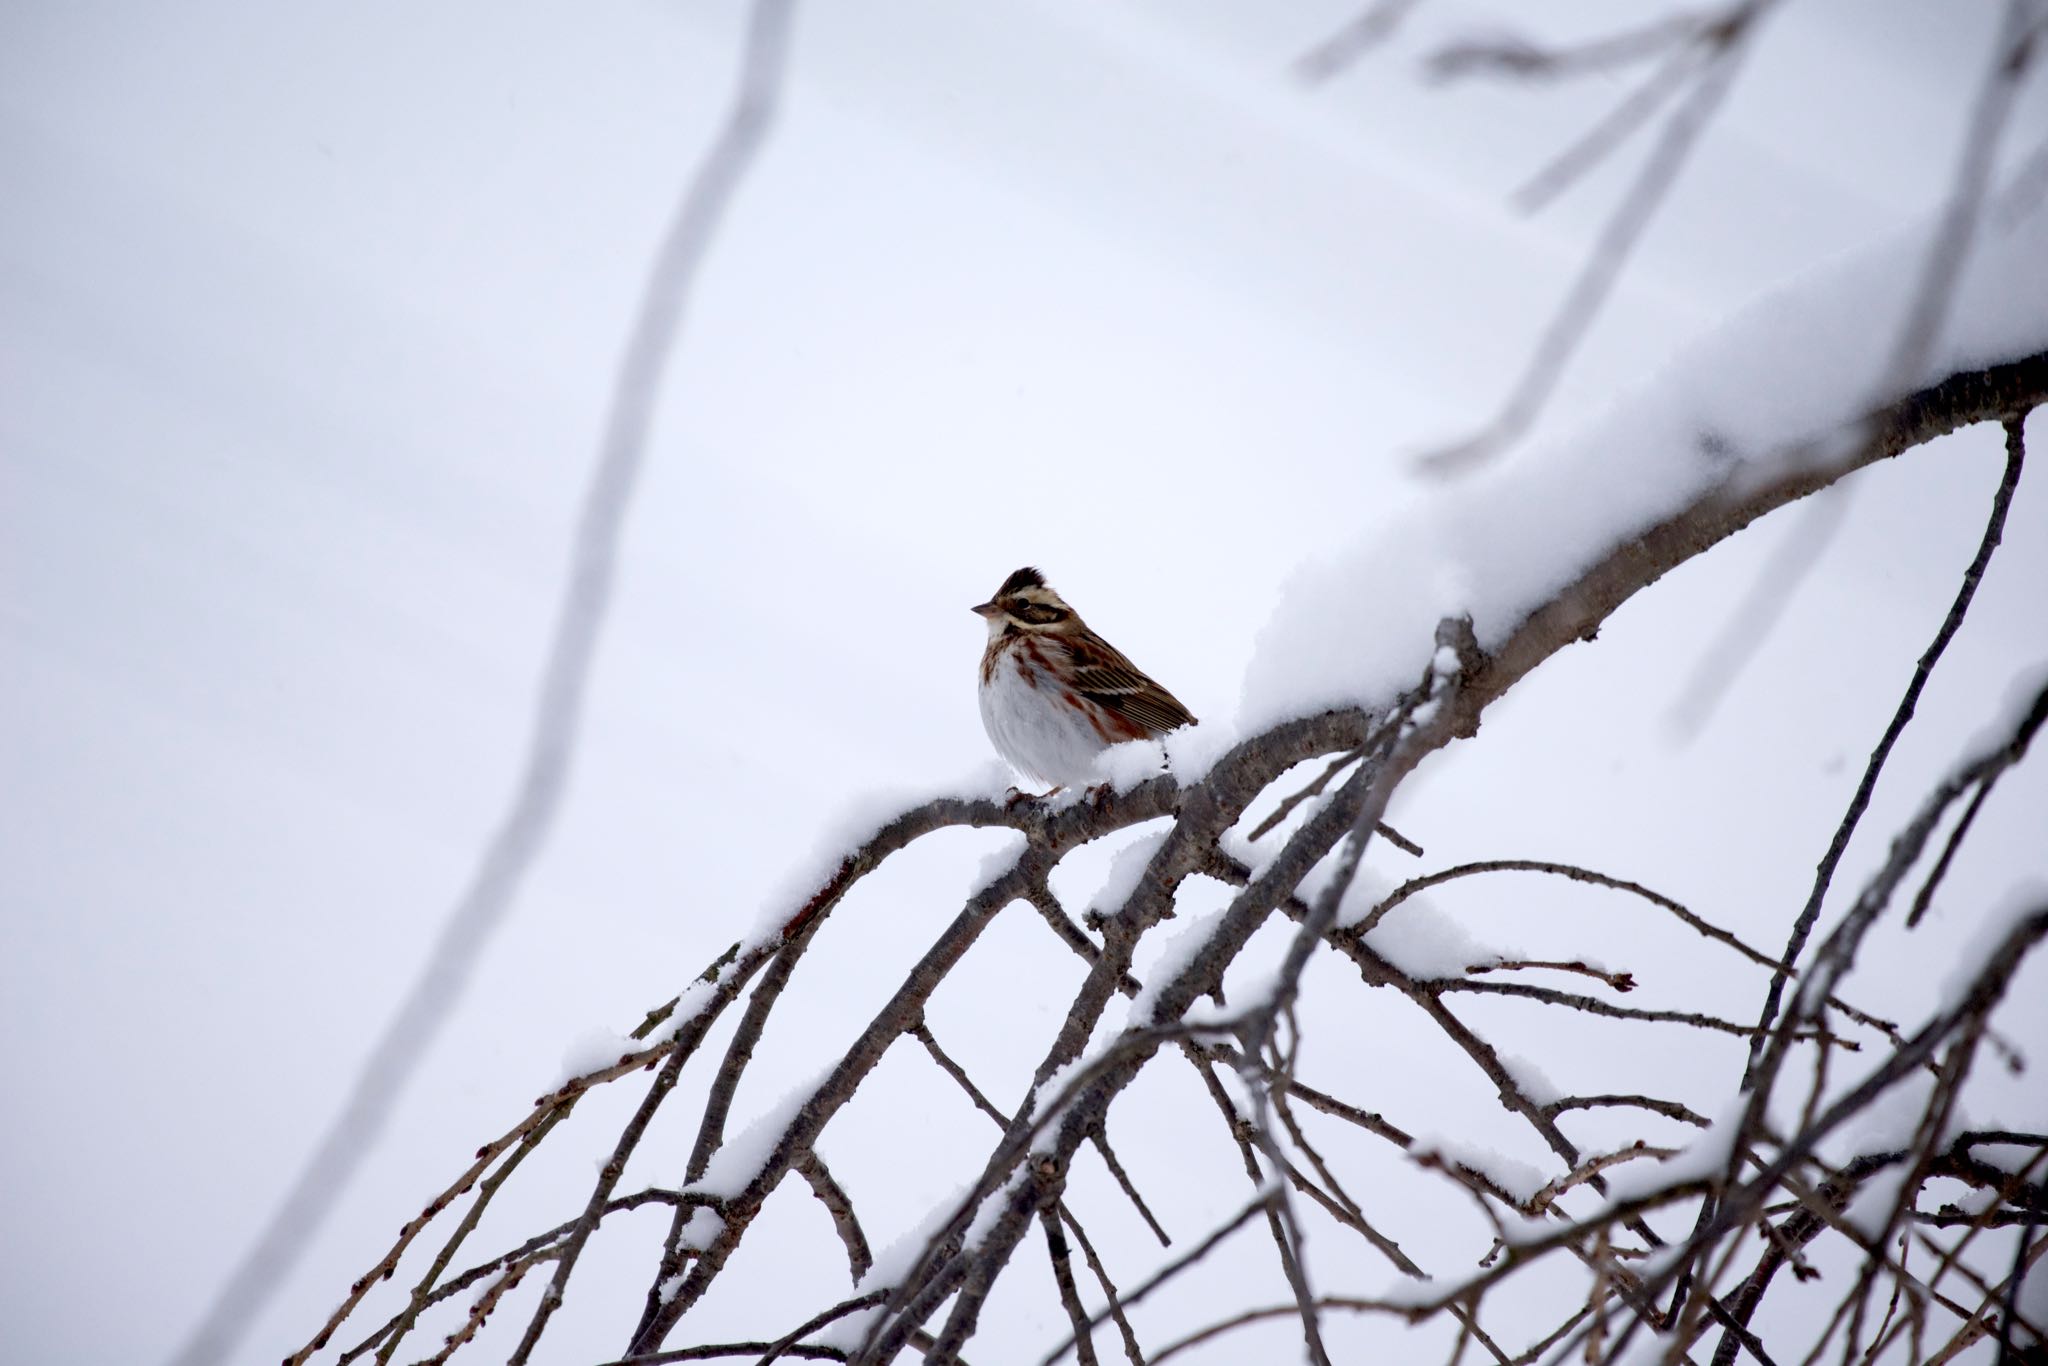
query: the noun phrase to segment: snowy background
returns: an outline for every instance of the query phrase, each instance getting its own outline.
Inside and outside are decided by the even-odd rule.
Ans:
[[[9,1119],[0,1129],[0,1358],[132,1363],[172,1349],[299,1166],[461,885],[511,782],[576,503],[645,260],[728,92],[740,11],[735,5],[10,5],[0,28],[0,1036]],[[1521,8],[1432,0],[1403,40],[1324,88],[1303,89],[1286,66],[1353,12],[1346,3],[900,4],[800,10],[786,113],[713,253],[667,389],[565,818],[542,865],[339,1212],[237,1358],[262,1363],[292,1350],[478,1143],[512,1123],[592,1028],[627,1028],[732,940],[850,800],[972,773],[988,758],[972,695],[983,624],[965,610],[1019,563],[1038,563],[1093,624],[1206,718],[1234,713],[1256,638],[1297,565],[1424,514],[1407,457],[1492,411],[1634,163],[1627,157],[1532,222],[1505,207],[1507,192],[1617,97],[1620,84],[1427,87],[1415,59],[1443,35],[1498,28]],[[1669,715],[1711,639],[1798,513],[1771,519],[1626,607],[1595,645],[1557,658],[1407,787],[1392,818],[1441,866],[1468,857],[1566,858],[1641,879],[1773,948],[1979,533],[2002,457],[1986,427],[1865,475],[1837,543],[1700,737],[1675,740]],[[1544,424],[1563,432],[1760,293],[1911,222],[1941,201],[1997,6],[1804,0],[1776,19]],[[951,832],[898,859],[836,915],[739,1098],[735,1128],[827,1062],[953,910],[997,836]],[[1878,794],[1843,887],[2027,665],[2047,655],[2048,499],[2039,470],[2019,490],[2001,553]],[[1692,1006],[1752,1014],[1757,984],[1680,932],[1577,888],[1476,886],[1429,909],[1483,943],[1604,957]],[[823,1146],[880,1247],[962,1180],[985,1126],[918,1058],[893,1055]],[[1543,1158],[1398,1008],[1335,989],[1303,1062],[1408,1124]],[[2002,784],[1927,928],[1877,942],[1859,999],[1910,1015],[1933,998],[1950,945],[2019,872],[2048,873],[2048,772],[2036,762]],[[1078,969],[1027,910],[1005,915],[933,1005],[932,1027],[1006,1106],[1045,1044],[979,1013],[972,981],[1040,983],[1048,1031]],[[1739,1057],[1641,1028],[1601,1047],[1493,1000],[1469,1011],[1564,1086],[1593,1060],[1619,1079],[1697,1075],[1699,1106],[1732,1085]],[[777,1285],[845,1272],[816,1205],[782,1193],[701,1315],[744,1336],[796,1322]],[[663,1216],[589,1256],[545,1360],[616,1352]],[[535,1201],[478,1234],[479,1255],[578,1206],[622,1097],[578,1109],[586,1137],[528,1165]],[[1167,1097],[1141,1084],[1114,1113],[1141,1188],[1169,1185],[1188,1144]],[[1979,1123],[2048,1123],[2038,1074],[1984,1080]],[[1130,1280],[1160,1256],[1116,1200],[1083,1188]],[[2033,966],[2002,1023],[2016,1043],[2048,1044],[2048,974]],[[1426,1266],[1457,1267],[1393,1184],[1377,1208]],[[1056,1336],[1041,1300],[990,1330],[1036,1356]],[[642,1150],[640,1180],[679,1180],[689,1135],[678,1126]],[[1635,6],[1545,7],[1549,36],[1599,30]],[[2012,121],[2022,151],[2048,126],[2039,80]],[[1326,1238],[1324,1279],[1387,1277]],[[1078,908],[1101,857],[1054,884]],[[1190,1323],[1199,1280],[1154,1321]]]

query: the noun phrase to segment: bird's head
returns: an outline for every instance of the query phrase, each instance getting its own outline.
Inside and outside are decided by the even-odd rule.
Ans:
[[[1079,620],[1078,616],[1048,584],[1039,570],[1026,566],[1009,575],[990,600],[971,608],[989,623],[991,639],[1012,630],[1023,633],[1050,632],[1071,629]]]

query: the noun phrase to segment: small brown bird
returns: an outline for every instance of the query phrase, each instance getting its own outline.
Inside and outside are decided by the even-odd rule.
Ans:
[[[1197,720],[1175,697],[1089,628],[1034,567],[1012,572],[990,600],[971,609],[988,621],[989,637],[980,665],[979,705],[985,728],[1000,755],[1025,778],[1055,788],[1086,783],[1096,776],[1093,762],[1106,747],[1126,741],[1161,736]]]

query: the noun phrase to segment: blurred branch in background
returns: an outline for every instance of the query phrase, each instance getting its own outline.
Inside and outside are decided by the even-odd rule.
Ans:
[[[476,962],[503,920],[553,828],[571,772],[589,681],[607,612],[623,524],[644,459],[664,373],[704,256],[771,124],[780,86],[793,0],[755,0],[736,92],[722,127],[689,183],[659,247],[617,373],[599,452],[583,500],[518,782],[463,895],[442,925],[424,967],[386,1026],[297,1179],[174,1358],[176,1366],[222,1361],[287,1276],[387,1124],[393,1105],[460,999]],[[486,1296],[491,1305],[513,1288],[518,1277],[507,1275]]]
[[[2037,0],[2008,0],[1985,74],[1977,90],[1968,126],[1936,234],[1928,250],[1906,317],[1902,321],[1878,392],[1901,392],[1918,382],[1942,330],[1958,278],[1975,243],[1991,192],[1999,153],[2017,95],[2039,55],[2048,8]],[[1846,519],[1849,494],[1839,490],[1811,503],[1800,524],[1779,546],[1742,602],[1733,610],[1672,710],[1673,722],[1681,736],[1697,736],[1728,689],[1767,638],[1798,590],[1817,566]]]
[[[1417,464],[1432,475],[1453,476],[1478,467],[1500,455],[1528,432],[1610,295],[1623,269],[1732,84],[1755,33],[1779,0],[1737,0],[1714,10],[1668,14],[1572,45],[1548,45],[1518,37],[1461,40],[1444,45],[1427,59],[1430,75],[1446,81],[1482,75],[1527,80],[1568,79],[1655,62],[1638,87],[1514,195],[1525,211],[1539,210],[1649,124],[1660,108],[1676,99],[1678,106],[1664,118],[1658,140],[1605,224],[1577,276],[1499,409],[1474,433],[1423,453]],[[1308,80],[1328,80],[1387,38],[1413,7],[1382,1],[1299,60],[1296,71]]]

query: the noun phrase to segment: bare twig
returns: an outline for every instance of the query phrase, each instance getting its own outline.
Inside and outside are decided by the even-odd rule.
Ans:
[[[1876,391],[1882,395],[1906,392],[1919,384],[1945,322],[1957,282],[1971,250],[2004,133],[2019,86],[2039,51],[2040,33],[2030,14],[2037,0],[2008,0],[1990,68],[1978,88],[1965,140],[1945,206],[1926,253],[1918,283]],[[1846,516],[1847,491],[1838,491],[1813,505],[1795,534],[1779,544],[1768,565],[1733,612],[1673,711],[1681,733],[1697,733],[1822,557]]]
[[[832,1175],[819,1155],[814,1150],[796,1164],[796,1169],[805,1179],[830,1216],[847,1252],[851,1281],[857,1285],[873,1265],[873,1257],[849,1196]]]

